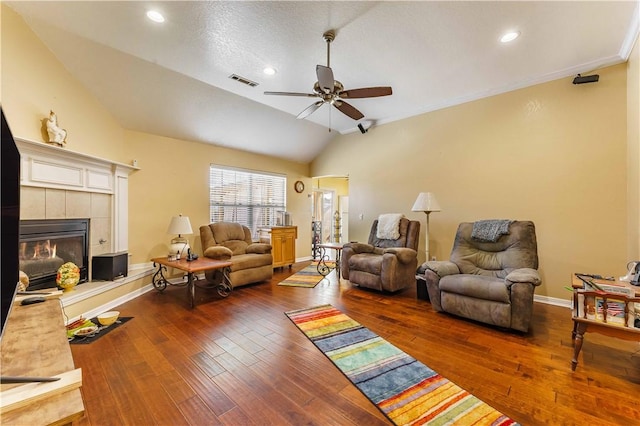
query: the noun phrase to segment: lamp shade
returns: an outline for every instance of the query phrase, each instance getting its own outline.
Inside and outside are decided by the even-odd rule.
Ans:
[[[430,212],[441,211],[438,201],[436,199],[434,194],[429,192],[421,192],[418,196],[412,208],[412,211],[417,211]]]
[[[189,218],[186,216],[179,215],[172,218],[169,226],[167,232],[169,234],[179,234],[177,235],[186,234],[191,234],[193,233]]]

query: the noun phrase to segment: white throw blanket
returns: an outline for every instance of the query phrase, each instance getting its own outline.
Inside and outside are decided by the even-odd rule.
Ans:
[[[400,220],[405,216],[402,214],[390,213],[392,214],[381,214],[378,219],[378,222],[376,236],[379,239],[390,239],[397,240],[400,236],[400,230],[399,232]]]

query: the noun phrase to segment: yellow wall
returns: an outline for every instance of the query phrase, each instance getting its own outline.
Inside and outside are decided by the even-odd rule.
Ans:
[[[329,189],[335,191],[337,197],[339,196],[348,195],[348,177],[313,177],[313,185],[314,189]]]
[[[424,213],[410,212],[418,192],[429,191],[435,193],[443,210],[430,215],[430,254],[440,259],[448,258],[459,222],[502,218],[532,220],[536,223],[543,286],[536,291],[540,295],[566,299],[570,296],[563,288],[569,282],[572,271],[622,275],[627,261],[627,169],[626,64],[600,69],[600,82],[596,84],[573,85],[570,78],[563,79],[425,114],[370,129],[367,134],[354,133],[337,138],[312,162],[311,175],[349,175],[350,240],[367,240],[371,222],[381,213],[400,212],[422,223],[420,260],[424,260]],[[358,162],[343,160],[358,157]]]
[[[48,117],[50,109],[57,113],[59,126],[66,129],[68,134],[66,147],[71,150],[125,163],[130,161],[126,153],[122,129],[100,103],[82,86],[75,80],[14,11],[3,4],[1,18],[2,48],[2,81],[0,98],[7,121],[14,136],[37,141],[47,141],[46,132],[42,132],[42,120]]]
[[[627,64],[627,128],[628,150],[627,154],[628,180],[628,227],[629,233],[627,255],[628,260],[640,260],[640,44],[636,38],[635,44]]]
[[[311,256],[311,213],[309,197],[312,182],[308,177],[308,165],[195,142],[183,141],[135,132],[127,132],[126,137],[129,153],[138,160],[138,165],[142,170],[130,176],[129,250],[134,262],[143,262],[155,256],[165,256],[168,251],[168,245],[173,235],[166,234],[171,217],[181,213],[189,217],[195,234],[186,236],[197,253],[202,253],[198,227],[209,223],[209,165],[212,163],[278,173],[287,174],[287,208],[291,215],[294,225],[298,225],[298,238],[296,242],[296,254],[298,258]],[[294,191],[293,184],[297,179],[305,182],[305,191],[299,194]]]

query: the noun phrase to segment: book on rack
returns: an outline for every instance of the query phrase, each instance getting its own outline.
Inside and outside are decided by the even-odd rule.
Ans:
[[[625,299],[634,297],[633,291],[629,292],[623,291],[628,289],[621,287],[617,287],[618,291],[614,292],[604,291],[578,290],[577,307],[575,307],[575,313],[576,317],[621,326],[625,326],[634,327],[636,315],[640,313],[640,303],[635,303]],[[625,322],[625,305],[627,305],[628,315]],[[617,299],[616,296],[622,296]]]

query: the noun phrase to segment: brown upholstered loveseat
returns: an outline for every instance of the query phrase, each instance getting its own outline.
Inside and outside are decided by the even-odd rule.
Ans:
[[[232,264],[229,278],[233,287],[237,287],[252,283],[268,280],[273,277],[273,258],[271,252],[272,248],[270,244],[252,242],[251,233],[248,227],[236,223],[226,222],[219,222],[200,226],[200,234],[203,252],[204,256],[218,260],[230,260]],[[207,280],[218,283],[221,279],[220,271],[209,271],[205,273]]]
[[[458,228],[449,261],[427,261],[418,270],[418,274],[424,275],[431,304],[434,310],[446,312],[496,326],[527,332],[532,316],[534,290],[541,282],[540,276],[537,270],[538,266],[537,243],[534,223],[530,221],[506,221],[506,234],[501,233],[489,239],[479,238],[474,234],[474,223],[461,223]],[[478,221],[482,222],[500,222],[498,221]]]

